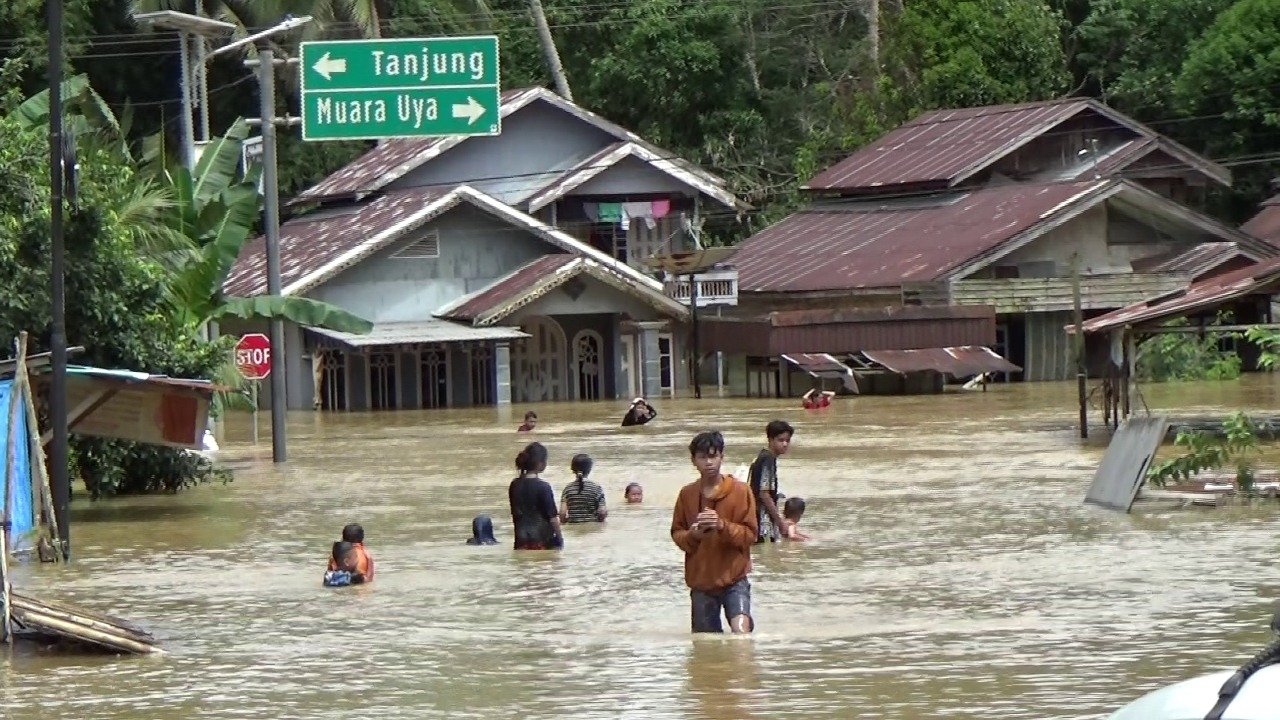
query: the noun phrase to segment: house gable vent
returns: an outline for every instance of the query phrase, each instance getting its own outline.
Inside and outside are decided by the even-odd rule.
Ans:
[[[438,232],[432,231],[403,247],[391,256],[397,259],[430,259],[439,258],[439,237]]]

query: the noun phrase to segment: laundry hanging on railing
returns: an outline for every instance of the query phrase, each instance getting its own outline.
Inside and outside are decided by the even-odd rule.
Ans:
[[[582,204],[584,213],[588,219],[595,222],[617,224],[624,229],[628,228],[632,220],[643,220],[649,229],[656,228],[656,220],[666,217],[671,211],[671,199],[631,202],[586,202]]]

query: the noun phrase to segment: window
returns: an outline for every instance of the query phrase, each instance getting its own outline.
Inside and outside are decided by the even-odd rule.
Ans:
[[[430,259],[439,258],[439,235],[437,231],[432,231],[413,241],[394,253],[392,257],[398,259]]]
[[[448,392],[448,367],[447,350],[442,348],[420,351],[419,356],[421,402],[422,408],[442,408],[447,406]]]
[[[488,346],[483,345],[473,347],[469,354],[469,381],[470,399],[472,405],[490,405],[495,403],[494,393],[496,379],[495,359],[492,349]]]
[[[369,357],[369,381],[370,407],[374,410],[394,409],[398,406],[397,389],[397,375],[398,359],[395,353],[387,352],[374,352]]]
[[[320,370],[320,407],[324,410],[347,410],[347,402],[345,353],[335,349],[316,349],[315,354]]]

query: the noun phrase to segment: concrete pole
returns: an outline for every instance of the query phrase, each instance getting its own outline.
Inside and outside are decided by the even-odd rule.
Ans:
[[[542,5],[541,0],[529,0],[530,9],[543,51],[545,60],[556,87],[556,93],[572,103],[573,99],[566,74],[564,70]]]
[[[265,243],[267,259],[267,284],[269,296],[280,296],[282,291],[279,251],[279,199],[274,98],[274,53],[265,43],[258,48],[257,73],[259,88],[261,133],[263,141],[263,171]],[[285,344],[283,320],[274,318],[270,324],[271,360],[271,413],[273,460],[278,464],[287,460],[286,435],[287,407],[286,403]]]
[[[49,120],[51,202],[50,211],[51,241],[52,328],[50,337],[52,373],[49,403],[52,440],[49,461],[51,490],[54,514],[62,543],[60,550],[65,561],[70,559],[70,544],[69,509],[71,493],[68,469],[68,424],[66,396],[67,344],[65,322],[65,279],[63,210],[64,178],[64,141],[62,85],[63,79],[63,0],[48,0],[47,17],[49,28],[49,57],[48,70],[50,111]]]
[[[192,85],[191,36],[184,32],[179,32],[180,48],[180,66],[181,76],[180,81],[181,103],[181,140],[184,166],[190,170],[195,168],[196,161],[192,101]]]
[[[1072,257],[1072,280],[1074,327],[1073,341],[1074,345],[1074,357],[1076,368],[1078,402],[1079,406],[1079,432],[1082,439],[1088,439],[1087,396],[1087,376],[1085,352],[1085,340],[1083,330],[1083,320],[1081,286],[1080,254],[1076,253]]]

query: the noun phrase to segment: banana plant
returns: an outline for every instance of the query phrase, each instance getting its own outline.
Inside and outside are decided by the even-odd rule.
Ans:
[[[222,285],[250,237],[260,210],[260,200],[255,175],[238,178],[238,167],[242,145],[248,134],[248,125],[242,121],[234,124],[228,132],[205,147],[193,171],[174,166],[167,169],[166,174],[175,198],[174,228],[192,239],[197,251],[189,261],[179,269],[170,285],[174,305],[184,320],[194,325],[229,317],[251,320],[284,319],[303,326],[318,327],[357,334],[369,333],[372,323],[336,306],[309,298],[272,296],[240,297],[223,294]]]

